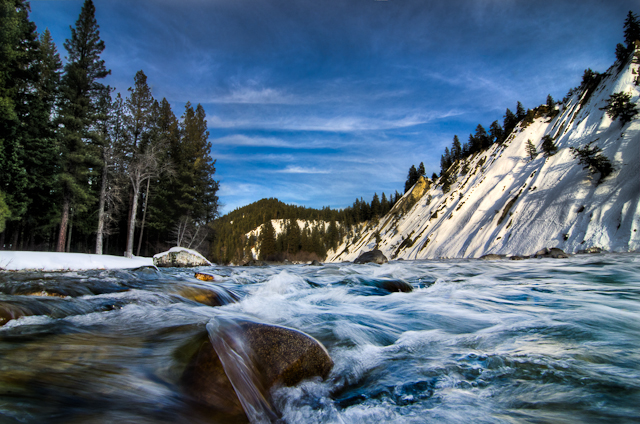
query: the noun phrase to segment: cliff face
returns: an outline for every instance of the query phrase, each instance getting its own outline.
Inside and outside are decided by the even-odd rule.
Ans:
[[[377,247],[389,258],[417,259],[478,257],[490,253],[508,255],[529,255],[545,247],[558,247],[570,254],[596,246],[611,251],[627,252],[640,249],[640,113],[624,125],[618,120],[612,120],[603,109],[610,95],[619,92],[631,93],[631,103],[638,103],[640,87],[636,85],[640,66],[630,60],[624,67],[611,67],[595,86],[575,94],[555,114],[540,110],[530,125],[519,124],[503,145],[497,144],[450,167],[453,182],[448,192],[443,194],[442,185],[420,180],[379,223],[367,226],[328,255],[327,261],[352,261],[361,253]],[[598,184],[598,175],[592,175],[579,164],[569,148],[581,148],[590,143],[599,147],[614,167],[613,172]],[[548,157],[542,154],[542,140],[545,135],[551,136],[558,149],[554,155]],[[526,147],[530,139],[539,154],[531,160]]]

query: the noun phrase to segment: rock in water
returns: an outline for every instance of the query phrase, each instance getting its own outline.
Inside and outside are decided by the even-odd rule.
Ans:
[[[209,274],[203,273],[195,273],[195,278],[196,278],[203,281],[213,281],[215,280],[214,276]]]
[[[288,328],[247,321],[242,321],[217,333],[213,342],[205,337],[201,338],[181,378],[180,383],[186,393],[198,403],[211,409],[214,414],[221,414],[225,420],[241,419],[245,414],[239,395],[245,402],[250,399],[270,405],[269,389],[276,385],[294,385],[305,379],[316,377],[326,378],[331,370],[333,363],[328,353],[322,344],[307,334]],[[226,363],[226,359],[221,360],[216,349],[243,349],[239,356],[236,352],[226,358],[248,358],[250,364]],[[243,384],[238,384],[238,373],[243,370],[242,366],[248,366],[249,372],[258,379],[251,387],[259,393],[257,397],[244,392],[247,381],[253,381],[252,376],[240,375]]]
[[[377,283],[378,286],[390,292],[403,292],[407,293],[413,291],[413,286],[407,282],[396,280],[392,281],[388,281],[384,280]]]
[[[388,262],[388,260],[384,254],[380,250],[376,249],[368,252],[361,253],[358,257],[354,262],[356,264],[363,264],[371,262],[378,264],[383,264]]]
[[[197,251],[180,247],[173,247],[168,251],[154,255],[153,260],[155,266],[160,267],[186,267],[209,266],[213,265]]]
[[[489,254],[485,255],[484,255],[479,258],[481,260],[496,260],[505,259],[506,257],[505,255]]]

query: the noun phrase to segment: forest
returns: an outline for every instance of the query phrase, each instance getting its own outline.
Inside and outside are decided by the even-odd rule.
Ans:
[[[48,29],[38,34],[35,24],[29,20],[29,4],[23,0],[0,0],[0,248],[11,250],[47,250],[148,256],[176,245],[185,245],[206,250],[211,231],[209,225],[218,215],[218,181],[214,180],[215,162],[210,155],[211,145],[203,106],[187,103],[179,119],[167,99],[154,99],[144,71],[137,72],[127,93],[121,94],[102,82],[111,72],[101,56],[106,44],[101,40],[93,2],[85,0],[77,20],[64,44],[66,59],[64,64]]]

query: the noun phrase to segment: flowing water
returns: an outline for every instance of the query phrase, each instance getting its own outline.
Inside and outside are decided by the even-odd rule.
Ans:
[[[242,318],[294,328],[313,336],[326,347],[335,364],[328,378],[306,380],[296,386],[273,388],[268,402],[251,394],[251,377],[233,385],[253,422],[320,423],[459,423],[513,423],[638,422],[640,418],[640,255],[582,255],[565,260],[492,261],[465,260],[392,262],[384,265],[329,264],[319,267],[297,265],[282,267],[209,267],[196,270],[216,275],[216,282],[196,281],[193,269],[180,269],[46,273],[0,273],[0,308],[7,323],[0,328],[0,423],[139,423],[226,422],[197,408],[179,382],[188,357],[185,346],[193,339],[208,333],[227,371],[246,377],[242,354],[227,349],[228,335],[221,324]],[[190,295],[204,289],[219,292],[220,307],[200,304],[203,298]],[[390,292],[383,288],[389,280],[410,283],[413,292]]]

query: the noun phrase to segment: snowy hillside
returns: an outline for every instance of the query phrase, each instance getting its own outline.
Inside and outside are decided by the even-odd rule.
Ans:
[[[442,187],[421,179],[377,225],[371,225],[356,237],[348,240],[328,255],[327,261],[352,261],[363,251],[379,248],[389,258],[419,259],[434,258],[475,258],[489,253],[507,255],[530,255],[545,247],[557,247],[571,254],[595,246],[610,251],[624,252],[640,250],[640,113],[624,126],[619,120],[613,121],[602,108],[613,92],[631,93],[631,102],[638,104],[640,87],[635,84],[639,65],[630,61],[623,67],[615,65],[606,72],[595,89],[574,93],[553,118],[541,113],[529,126],[518,125],[506,142],[474,155],[458,164],[457,178],[447,193],[443,194]],[[592,141],[613,164],[614,172],[597,185],[598,175],[591,176],[572,154],[570,148],[584,147]],[[559,150],[548,158],[541,153],[542,137],[550,135]],[[535,145],[538,154],[532,161],[525,148],[529,139]]]
[[[331,223],[323,221],[313,221],[298,219],[296,221],[300,229],[304,231],[305,227],[310,228],[317,227],[324,228],[325,232]],[[272,219],[271,223],[275,231],[275,236],[277,237],[281,235],[286,229],[287,224],[289,220],[285,219]],[[262,231],[263,227],[262,225],[246,234],[247,239],[255,238],[257,241]],[[259,243],[251,248],[251,253],[254,259],[258,259],[260,251]]]

